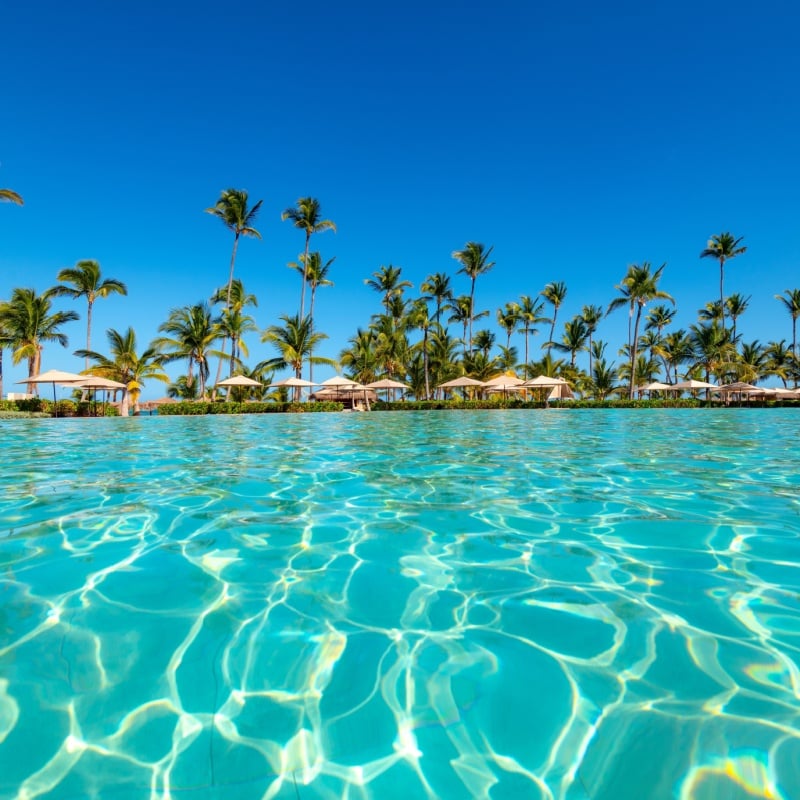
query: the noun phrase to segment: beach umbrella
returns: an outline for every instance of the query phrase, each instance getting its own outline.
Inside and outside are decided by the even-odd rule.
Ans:
[[[706,382],[692,379],[690,379],[671,385],[670,389],[678,391],[692,391],[702,389],[714,389],[718,388],[716,384]]]
[[[524,381],[516,376],[504,374],[491,379],[484,383],[484,388],[489,392],[502,392],[504,396],[509,392],[523,391],[522,385]]]
[[[320,384],[293,377],[289,377],[277,382],[269,384],[270,388],[275,387],[292,387],[296,388],[316,386]]]
[[[54,406],[57,402],[56,397],[56,384],[63,385],[73,385],[86,378],[86,376],[52,369],[42,373],[17,382],[19,384],[28,384],[33,383],[37,384],[52,383],[53,387],[53,394]],[[57,416],[57,404],[55,407],[55,416]]]
[[[520,385],[527,388],[545,387],[549,386],[551,387],[564,385],[568,383],[565,379],[558,377],[553,377],[541,375],[526,381]]]
[[[245,376],[237,375],[221,381],[216,384],[217,386],[234,387],[261,387],[263,384],[258,381],[252,379]]]
[[[406,384],[390,379],[380,379],[382,380],[375,381],[365,385],[365,388],[376,390],[386,390],[388,399],[389,390],[391,389],[394,397],[394,390],[401,389],[405,390],[410,388]]]
[[[126,384],[98,376],[88,375],[82,376],[83,380],[74,384],[80,388],[93,389],[93,397],[96,403],[96,393],[98,389],[107,391],[127,390]]]
[[[295,400],[299,399],[299,392],[301,388],[308,388],[319,385],[318,383],[311,382],[300,378],[290,377],[277,382],[269,384],[270,388],[279,387],[277,388],[287,387],[295,389]]]
[[[227,399],[230,400],[230,389],[233,387],[249,388],[262,387],[263,384],[253,379],[240,375],[233,376],[221,381],[216,384],[217,387],[226,387],[228,390]]]
[[[667,391],[673,389],[673,386],[656,381],[650,383],[636,387],[635,387],[634,391],[638,392]]]
[[[483,387],[485,383],[465,376],[457,378],[441,384],[436,388],[443,389],[461,388],[474,387]]]
[[[336,375],[320,383],[319,385],[325,387],[343,387],[358,386],[359,384],[351,379]]]

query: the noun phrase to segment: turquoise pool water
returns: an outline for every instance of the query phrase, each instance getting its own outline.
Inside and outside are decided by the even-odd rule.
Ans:
[[[800,782],[800,414],[792,410],[538,411],[0,421],[3,463],[0,491],[0,797],[69,799],[258,798],[561,798],[584,800],[799,798]]]

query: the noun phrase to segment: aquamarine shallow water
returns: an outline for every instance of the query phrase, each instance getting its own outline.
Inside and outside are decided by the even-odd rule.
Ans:
[[[261,798],[557,798],[591,800],[800,798],[800,467],[797,456],[800,414],[793,410],[544,411],[286,415],[0,422],[0,797],[150,799]]]

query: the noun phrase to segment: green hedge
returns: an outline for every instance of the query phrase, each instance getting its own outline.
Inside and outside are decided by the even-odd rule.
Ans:
[[[334,412],[343,410],[343,403],[333,402],[312,402],[306,403],[282,402],[265,402],[247,403],[225,402],[205,402],[190,401],[159,405],[158,416],[179,415],[245,414]]]
[[[102,403],[97,403],[95,408],[91,402],[79,402],[63,399],[54,404],[52,401],[36,397],[22,400],[6,400],[0,401],[0,412],[13,416],[20,414],[27,416],[33,414],[40,416],[52,416],[57,407],[58,417],[86,417],[96,415],[102,415]],[[118,416],[118,411],[114,406],[106,405],[105,416]]]

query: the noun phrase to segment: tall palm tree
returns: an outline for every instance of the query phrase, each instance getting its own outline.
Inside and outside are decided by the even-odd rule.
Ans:
[[[320,233],[330,229],[336,232],[336,225],[330,220],[322,218],[320,204],[316,198],[310,197],[302,197],[297,200],[295,207],[286,209],[282,214],[282,221],[290,220],[295,227],[303,231],[305,235],[305,241],[304,256],[302,262],[304,267],[299,316],[301,320],[304,316],[304,303],[307,275],[309,251],[311,236],[315,233]]]
[[[530,333],[537,333],[535,325],[548,320],[542,314],[544,307],[544,303],[535,301],[529,296],[524,295],[520,297],[519,309],[520,325],[519,329],[524,335],[525,346],[524,359],[524,376],[529,379],[528,371],[529,353],[529,337]]]
[[[139,414],[139,399],[146,380],[154,379],[169,384],[169,378],[163,370],[161,355],[156,347],[152,344],[141,353],[137,352],[136,334],[130,326],[126,331],[120,332],[112,328],[106,331],[109,350],[109,356],[90,350],[76,350],[75,355],[93,360],[95,364],[92,368],[94,374],[123,383],[127,386],[127,392],[123,399],[121,415],[126,417],[128,398],[133,404],[134,415]]]
[[[548,341],[543,346],[549,350],[554,344],[553,339],[557,316],[558,311],[564,300],[567,294],[567,285],[563,282],[551,282],[545,286],[540,295],[553,305],[553,315],[551,321],[551,327]]]
[[[458,272],[460,274],[465,274],[471,279],[470,304],[473,314],[475,306],[474,301],[475,284],[478,276],[488,273],[496,263],[489,260],[494,246],[487,248],[481,243],[471,241],[466,243],[465,248],[460,251],[454,251],[451,256],[462,265]],[[469,347],[472,348],[472,322],[475,317],[469,319]]]
[[[604,315],[602,307],[594,305],[585,305],[582,310],[581,315],[586,328],[588,339],[589,367],[589,376],[593,375],[593,338],[598,326]]]
[[[503,308],[498,308],[496,312],[497,321],[500,327],[506,332],[507,337],[506,348],[510,347],[510,343],[511,337],[521,319],[520,312],[520,306],[516,303],[506,303]]]
[[[127,295],[127,287],[123,282],[112,278],[101,279],[100,266],[98,262],[93,260],[81,260],[76,263],[75,267],[62,269],[57,276],[57,280],[62,283],[52,288],[51,294],[55,296],[66,296],[74,298],[86,297],[87,303],[87,323],[86,350],[91,351],[91,329],[93,305],[97,298],[105,298],[112,294]],[[88,356],[85,361],[85,369],[89,369]]]
[[[323,263],[320,251],[315,251],[308,254],[308,264],[304,256],[300,256],[300,263],[292,262],[288,265],[303,275],[310,288],[310,307],[309,316],[313,332],[315,302],[317,289],[322,286],[334,286],[333,282],[329,280],[327,276],[334,261],[334,257]],[[313,363],[309,362],[309,380],[313,381]]]
[[[420,287],[423,297],[427,300],[434,300],[436,305],[435,323],[441,324],[440,318],[442,309],[448,301],[452,300],[453,296],[450,277],[446,273],[439,272],[428,276]]]
[[[330,359],[312,355],[312,351],[316,345],[328,338],[326,334],[312,331],[310,319],[306,317],[301,319],[297,316],[284,315],[280,317],[284,324],[271,326],[262,334],[262,342],[271,344],[278,352],[278,356],[265,363],[271,369],[280,370],[288,368],[292,369],[296,378],[301,378],[302,366],[305,360],[312,360],[316,364],[334,365],[334,361]]]
[[[10,202],[22,206],[24,204],[23,198],[19,194],[12,190],[8,189],[0,189],[0,201]]]
[[[358,382],[363,384],[372,382],[376,380],[378,365],[376,350],[377,344],[375,332],[370,329],[359,329],[348,341],[349,346],[340,353],[339,360],[343,367],[349,370],[350,377]]]
[[[229,366],[229,377],[233,376],[234,371],[240,363],[242,355],[248,356],[249,352],[243,338],[245,334],[253,332],[258,329],[252,316],[243,313],[241,309],[234,306],[230,309],[224,309],[218,322],[219,331],[223,338],[231,341],[231,350]]]
[[[748,308],[751,297],[745,297],[739,293],[735,293],[726,298],[725,304],[728,314],[732,321],[732,340],[735,342],[737,338],[736,328],[738,319]]]
[[[730,232],[725,232],[710,238],[705,249],[700,253],[700,258],[713,258],[719,262],[720,270],[720,306],[722,310],[722,328],[725,329],[725,303],[723,281],[724,283],[724,266],[727,261],[746,252],[747,247],[739,245],[743,237],[735,238]]]
[[[712,374],[719,379],[723,379],[726,375],[735,375],[735,365],[737,354],[730,332],[715,323],[690,326],[690,336],[694,350],[694,360],[693,369],[702,369],[707,382]]]
[[[797,365],[796,330],[797,320],[800,315],[800,289],[785,289],[785,296],[781,295],[774,295],[784,306],[791,316],[792,322],[792,345],[791,350],[793,359]],[[795,376],[795,389],[797,386],[797,379]]]
[[[239,356],[237,350],[241,345],[241,334],[254,329],[249,327],[252,317],[242,314],[243,310],[248,306],[257,307],[258,303],[256,295],[247,293],[241,280],[237,278],[231,282],[229,294],[228,287],[219,287],[211,298],[211,304],[226,303],[220,319],[220,325],[223,337],[215,384],[220,382],[226,344],[233,332],[238,330],[238,339],[232,343],[229,378],[233,373],[234,366]],[[248,330],[241,330],[241,325],[245,325]],[[230,396],[230,386],[226,395]]]
[[[765,373],[779,377],[782,381],[784,388],[787,388],[787,381],[793,372],[796,380],[796,371],[792,369],[796,362],[790,349],[786,347],[785,339],[778,342],[770,342],[765,349],[766,362],[765,363]]]
[[[234,240],[230,263],[229,274],[226,296],[226,308],[230,308],[235,261],[240,237],[245,236],[261,239],[261,235],[253,226],[263,200],[257,201],[252,207],[248,209],[248,192],[231,188],[223,191],[214,206],[204,210],[221,220],[226,227],[234,233]]]
[[[427,300],[424,296],[414,301],[409,316],[409,322],[411,326],[422,331],[423,337],[420,345],[422,352],[424,380],[424,400],[430,399],[430,393],[429,344],[429,336],[430,326],[435,323],[430,317],[430,313]]]
[[[212,356],[216,357],[221,354],[212,347],[224,336],[218,320],[213,319],[209,305],[204,302],[171,310],[168,319],[157,330],[170,335],[155,340],[153,345],[161,351],[161,359],[164,364],[184,359],[188,360],[187,381],[190,386],[194,379],[194,367],[197,366],[200,398],[206,398],[206,383],[210,373],[209,361]]]
[[[666,383],[678,383],[678,366],[692,360],[694,356],[694,350],[692,342],[685,330],[681,329],[664,335],[654,353],[664,361],[666,379]]]
[[[466,357],[468,350],[468,343],[467,332],[471,325],[473,320],[487,316],[489,311],[483,311],[476,315],[473,311],[473,298],[469,295],[464,295],[454,298],[449,307],[453,313],[448,317],[448,322],[454,322],[462,325],[463,329],[463,335],[462,339],[464,356]]]
[[[391,297],[402,295],[405,288],[411,288],[412,284],[406,280],[399,280],[403,268],[390,265],[386,266],[381,266],[378,271],[373,273],[373,278],[365,279],[364,283],[377,292],[383,294],[382,304],[383,304],[387,314],[389,313],[389,305]]]
[[[65,348],[69,342],[67,336],[60,331],[61,327],[68,322],[80,319],[75,311],[65,311],[51,312],[51,291],[46,291],[40,295],[32,288],[15,288],[9,301],[0,304],[0,327],[3,331],[3,340],[12,351],[12,363],[17,364],[26,358],[28,363],[28,377],[32,378],[41,372],[41,355],[45,343],[55,341]],[[28,383],[28,393],[35,393],[36,383]]]
[[[628,344],[630,349],[630,373],[629,398],[633,398],[636,379],[637,354],[639,327],[642,312],[647,303],[655,299],[664,299],[674,303],[672,296],[658,288],[658,283],[666,264],[663,264],[652,273],[650,262],[643,262],[642,265],[630,264],[626,276],[617,288],[621,290],[621,296],[613,300],[609,306],[608,312],[624,305],[629,305],[632,313],[636,309],[634,329]]]
[[[575,367],[577,353],[586,349],[589,334],[585,323],[582,316],[576,316],[565,324],[565,332],[560,343],[553,343],[554,348],[560,352],[570,353],[570,366]]]

